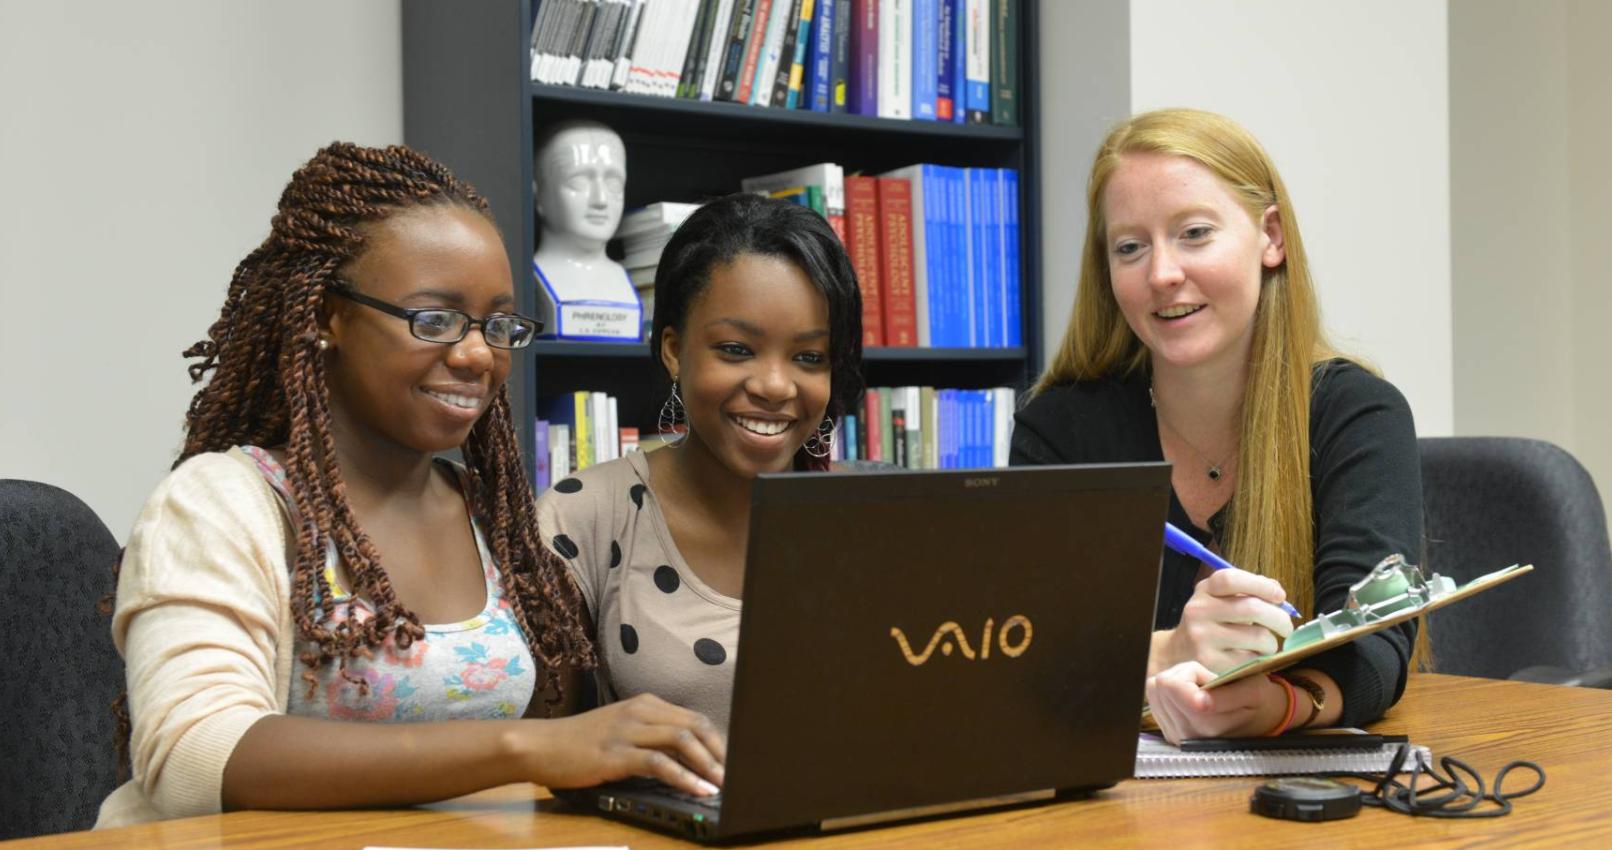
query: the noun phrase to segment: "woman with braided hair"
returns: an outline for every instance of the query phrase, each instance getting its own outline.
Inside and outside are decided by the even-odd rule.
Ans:
[[[587,613],[564,565],[543,547],[503,387],[512,354],[540,331],[537,321],[515,314],[509,262],[484,200],[439,164],[407,148],[372,149],[336,142],[292,175],[264,243],[237,266],[220,316],[205,339],[186,351],[193,380],[207,380],[190,405],[184,449],[137,519],[122,561],[112,633],[127,663],[131,780],[102,803],[100,827],[241,808],[345,808],[425,802],[520,780],[565,788],[648,774],[695,793],[715,793],[726,743],[707,718],[647,695],[571,716],[582,672],[596,666]],[[433,459],[458,447],[464,466]]]

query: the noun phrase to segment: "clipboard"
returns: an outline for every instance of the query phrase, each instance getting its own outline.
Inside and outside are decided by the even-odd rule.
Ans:
[[[1203,687],[1213,689],[1248,677],[1286,668],[1303,659],[1369,634],[1430,612],[1509,581],[1532,570],[1533,565],[1514,565],[1480,576],[1455,589],[1433,595],[1427,602],[1400,608],[1392,613],[1329,634],[1321,638],[1290,649],[1286,647],[1276,653],[1259,657],[1224,672]],[[1348,613],[1350,609],[1318,617],[1299,629],[1310,627],[1324,620]],[[1434,585],[1441,579],[1435,574],[1427,584]],[[1357,585],[1351,589],[1351,601],[1361,586]],[[1297,629],[1288,641],[1300,634]]]

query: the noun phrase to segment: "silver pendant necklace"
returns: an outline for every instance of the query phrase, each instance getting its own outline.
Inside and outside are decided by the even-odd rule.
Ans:
[[[1150,404],[1155,410],[1157,420],[1178,439],[1199,457],[1203,463],[1207,465],[1207,476],[1210,481],[1218,483],[1224,476],[1224,467],[1237,453],[1236,446],[1227,457],[1218,462],[1213,461],[1188,440],[1164,418],[1163,414],[1158,412],[1152,384],[1148,388]]]

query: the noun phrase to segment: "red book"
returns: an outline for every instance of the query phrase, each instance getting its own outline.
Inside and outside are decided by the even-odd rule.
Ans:
[[[868,460],[879,461],[884,460],[882,453],[882,439],[883,435],[882,410],[878,389],[868,389],[865,394],[865,406],[859,423],[866,423],[866,438],[862,447],[862,456]]]
[[[885,342],[881,302],[878,189],[876,177],[848,176],[843,179],[846,205],[844,242],[859,283],[862,298],[863,347],[884,346]]]
[[[734,100],[741,104],[748,104],[753,90],[759,57],[765,38],[768,19],[774,0],[758,0],[753,19],[753,23],[740,68],[737,91]]]
[[[878,182],[878,203],[881,226],[882,265],[881,270],[883,321],[885,345],[893,347],[915,347],[918,341],[914,284],[911,186],[907,179],[879,177]]]

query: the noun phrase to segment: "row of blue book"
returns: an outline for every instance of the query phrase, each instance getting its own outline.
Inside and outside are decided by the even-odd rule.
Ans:
[[[1022,343],[1022,323],[1019,204],[1019,174],[1015,169],[972,168],[919,164],[889,172],[887,176],[906,179],[911,185],[912,227],[912,254],[918,345],[937,347],[1019,347]]]

